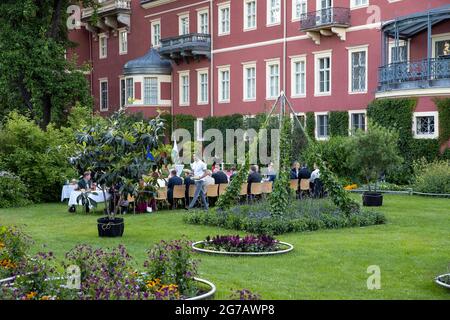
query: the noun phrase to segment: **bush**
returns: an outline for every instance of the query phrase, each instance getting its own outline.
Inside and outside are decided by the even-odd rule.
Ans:
[[[61,190],[61,185],[67,180],[76,176],[76,172],[71,168],[68,159],[71,149],[74,145],[73,138],[65,135],[63,131],[50,126],[44,131],[39,128],[35,123],[25,117],[12,112],[7,119],[5,124],[0,130],[0,170],[6,170],[18,176],[26,186],[28,191],[30,200],[34,202],[41,202],[56,201],[59,197]]]
[[[446,194],[450,194],[450,161],[435,161],[431,163],[427,163],[425,160],[414,162],[415,182],[413,187],[415,191],[427,193]]]
[[[256,204],[235,206],[226,211],[211,209],[207,212],[201,211],[195,211],[184,216],[184,222],[191,224],[217,226],[227,229],[238,230],[261,235],[276,235],[291,232],[296,232],[315,231],[321,229],[325,229],[355,227],[382,224],[386,222],[385,216],[381,213],[365,210],[353,211],[349,214],[345,214],[341,211],[328,199],[319,200],[313,199],[299,201],[291,201],[286,211],[283,216],[272,216],[269,211],[267,202],[263,201]]]
[[[27,189],[23,182],[20,179],[20,178],[8,172],[0,172],[0,208],[18,207],[23,206],[29,204],[28,198]]]

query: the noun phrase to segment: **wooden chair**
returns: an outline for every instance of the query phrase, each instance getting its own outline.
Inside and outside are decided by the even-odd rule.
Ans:
[[[261,196],[263,192],[263,184],[261,183],[252,183],[251,186],[250,194],[251,198],[253,201],[255,200],[257,196]]]
[[[229,184],[219,184],[219,196],[225,193],[226,190]]]
[[[241,186],[240,195],[241,197],[245,197],[245,200],[247,203],[248,199],[248,183],[243,183]]]
[[[191,184],[189,187],[189,198],[193,198],[194,196],[196,187],[195,184]]]
[[[174,205],[177,209],[179,200],[183,200],[184,203],[185,199],[185,185],[175,185],[173,191],[173,197]]]
[[[309,195],[310,195],[310,184],[309,179],[301,179],[300,182],[300,198],[302,198],[305,193]]]
[[[272,193],[273,189],[273,182],[271,181],[267,181],[262,183],[262,192],[263,196],[268,196],[266,195]]]
[[[136,212],[136,200],[134,196],[128,195],[127,200],[129,204],[129,205],[133,204],[133,214],[137,213]]]
[[[157,203],[162,203],[166,206],[168,206],[167,188],[168,187],[162,187],[157,190],[156,198],[155,199]]]
[[[206,188],[206,196],[209,198],[217,198],[219,195],[219,185],[215,185],[217,184],[213,185],[208,185]]]
[[[295,191],[298,191],[299,185],[299,181],[297,179],[294,179],[290,180],[290,188]]]

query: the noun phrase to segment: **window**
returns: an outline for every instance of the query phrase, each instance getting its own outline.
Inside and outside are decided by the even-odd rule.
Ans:
[[[317,114],[316,119],[316,138],[319,140],[323,140],[328,138],[329,136],[329,117],[327,113],[323,113],[325,114]]]
[[[227,4],[221,5],[219,8],[219,35],[225,35],[230,33],[230,5],[228,2]]]
[[[157,47],[160,46],[161,34],[161,27],[160,20],[156,20],[158,21],[154,21],[151,23],[152,35],[152,39],[151,37],[153,47]]]
[[[317,53],[315,56],[315,96],[327,95],[331,95],[331,51],[324,53]]]
[[[105,35],[100,35],[99,38],[99,58],[102,59],[107,58],[107,36]]]
[[[145,77],[144,80],[144,104],[147,105],[157,105],[158,103],[158,79],[155,77]]]
[[[198,27],[198,33],[207,34],[209,34],[209,27],[208,10],[200,10],[202,11],[198,11],[198,17],[197,15],[198,20],[198,24],[197,29]]]
[[[389,63],[400,63],[408,61],[409,57],[409,43],[408,41],[400,40],[399,42],[399,46],[397,47],[395,46],[395,42],[390,42],[389,45]]]
[[[198,104],[207,104],[208,102],[208,93],[209,95],[208,86],[208,70],[199,70],[198,73],[198,93],[197,91]]]
[[[275,60],[277,61],[269,61],[267,62],[266,71],[266,79],[267,83],[266,90],[266,98],[271,99],[276,99],[279,95],[280,82],[279,67],[279,60]]]
[[[219,69],[219,102],[229,102],[230,100],[230,68],[228,67],[222,67],[220,68]]]
[[[133,104],[134,96],[134,82],[133,78],[127,78],[126,81],[126,98],[127,104]]]
[[[357,130],[361,130],[366,131],[366,112],[364,111],[349,111],[350,130],[350,134],[354,133]]]
[[[349,50],[349,93],[367,93],[367,71],[368,51],[368,47],[366,46],[363,48],[354,48]]]
[[[280,0],[267,0],[267,25],[275,25],[280,23],[281,17],[281,9]]]
[[[185,35],[189,34],[189,14],[181,14],[183,15],[179,15],[179,35]]]
[[[298,20],[305,14],[307,13],[307,0],[293,0],[292,3],[292,19],[293,21]]]
[[[244,80],[243,78],[244,88],[244,101],[251,101],[256,99],[256,64],[247,64],[243,66],[243,72]]]
[[[432,38],[432,49],[433,57],[436,58],[444,56],[448,56],[449,54],[447,51],[450,51],[450,33],[446,33],[448,34],[443,34],[433,35]],[[448,47],[448,48],[446,51],[446,47]]]
[[[415,138],[428,139],[432,139],[437,138],[439,134],[438,125],[438,112],[414,112],[414,119],[413,124],[414,136]]]
[[[109,104],[108,97],[108,81],[106,80],[100,80],[100,111],[107,111],[108,109],[108,102]]]
[[[121,79],[120,82],[120,107],[124,107],[126,104],[126,86],[125,79]]]
[[[128,34],[126,30],[122,30],[120,31],[119,32],[119,54],[126,54],[128,49],[128,41],[127,36]]]
[[[257,5],[256,0],[245,0],[244,5],[244,30],[251,30],[256,29],[257,25],[257,15],[256,17],[257,11]]]
[[[351,0],[351,8],[356,8],[365,7],[369,5],[369,0]]]
[[[302,97],[306,96],[306,57],[291,58],[291,97]]]
[[[180,83],[180,105],[189,105],[190,101],[190,95],[189,72],[183,71],[185,72],[180,72],[179,76],[181,77],[179,79]]]

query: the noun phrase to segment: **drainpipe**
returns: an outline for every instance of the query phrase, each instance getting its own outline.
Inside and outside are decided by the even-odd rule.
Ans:
[[[93,62],[92,45],[92,34],[93,33],[89,32],[89,58],[91,66],[90,73],[90,89],[92,97],[94,95],[93,90],[93,70],[94,70],[93,66]],[[94,112],[95,107],[94,105],[92,112],[92,118],[94,114]]]
[[[283,87],[282,91],[286,92],[286,73],[287,69],[286,65],[287,59],[286,55],[287,53],[287,19],[287,11],[286,0],[283,1],[284,9],[283,16],[284,14],[283,21],[284,27],[283,34]]]
[[[213,0],[210,0],[210,14],[209,12],[210,20],[210,40],[211,44],[210,63],[210,70],[211,70],[209,78],[210,78],[210,113],[211,117],[214,116],[214,52],[213,54],[214,46],[214,14],[213,10],[214,8],[213,4]]]

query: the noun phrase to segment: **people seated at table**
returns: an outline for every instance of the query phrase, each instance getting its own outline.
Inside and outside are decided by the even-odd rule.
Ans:
[[[212,176],[212,172],[209,170],[207,170],[206,173],[206,175],[204,179],[205,183],[205,187],[206,186],[217,184],[215,182],[215,180]]]
[[[298,161],[296,161],[292,163],[291,171],[290,174],[290,178],[291,180],[295,180],[299,179],[299,177],[300,165]]]
[[[266,181],[270,182],[274,182],[276,178],[276,171],[275,171],[273,162],[270,162],[267,168]]]
[[[230,171],[228,173],[230,183],[235,176],[236,176],[237,172],[237,171],[236,167],[232,167]]]
[[[215,167],[215,171],[212,175],[212,179],[213,177],[215,181],[215,184],[227,184],[228,182],[228,178],[225,172],[222,171],[219,164],[216,164]]]
[[[172,170],[170,173],[170,174],[167,185],[167,194],[169,204],[172,209],[174,205],[173,193],[174,187],[177,185],[183,185],[183,181],[182,178],[177,176],[177,172],[176,170]]]
[[[258,171],[258,166],[256,165],[252,165],[250,168],[250,174],[248,175],[247,184],[248,182],[247,194],[250,194],[251,192],[251,187],[252,183],[259,183],[262,181],[262,177]]]
[[[310,179],[311,177],[311,173],[309,169],[308,168],[306,163],[303,163],[298,175],[298,177],[300,180],[303,179]]]
[[[92,189],[91,171],[87,171],[85,173],[84,171],[83,177],[78,181],[78,185],[77,190],[83,190],[87,191]]]

